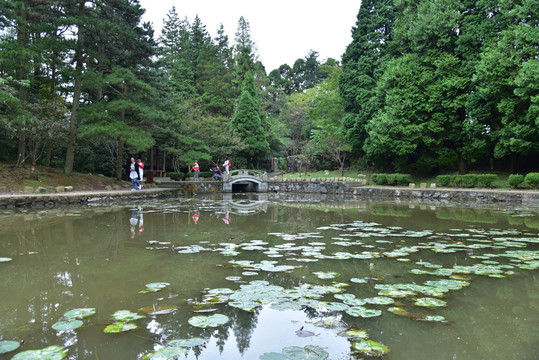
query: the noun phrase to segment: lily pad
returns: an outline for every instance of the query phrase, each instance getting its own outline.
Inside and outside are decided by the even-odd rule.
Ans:
[[[10,352],[15,350],[20,347],[20,343],[17,341],[3,340],[5,341],[0,341],[0,354],[2,354]]]
[[[314,275],[321,279],[332,279],[337,277],[340,276],[340,273],[334,272],[313,272]]]
[[[168,314],[171,313],[175,312],[179,308],[178,306],[168,305],[154,305],[152,306],[144,307],[138,310],[140,311],[147,314],[151,316]]]
[[[12,258],[6,257],[0,257],[0,263],[3,262],[7,262],[12,261]]]
[[[364,299],[367,303],[371,304],[382,305],[390,305],[394,303],[395,301],[393,298],[389,297],[377,296],[379,297],[368,298]]]
[[[386,354],[390,351],[389,347],[380,343],[370,340],[363,340],[360,342],[356,342],[352,344],[352,348],[354,352],[357,352],[370,357],[378,357],[382,356]]]
[[[271,353],[266,353],[262,354],[259,358],[259,360],[286,360],[288,359],[287,356],[286,356],[281,353],[269,352]]]
[[[81,319],[95,315],[98,311],[94,308],[78,308],[67,311],[65,314],[64,312],[64,317],[68,319]]]
[[[175,339],[170,341],[169,340],[167,344],[168,346],[177,347],[193,347],[201,345],[204,343],[204,339],[197,337],[193,338],[187,339]]]
[[[314,345],[308,345],[304,347],[293,346],[285,347],[282,352],[288,359],[293,360],[321,360],[326,359],[329,355],[324,349],[318,346]]]
[[[222,314],[215,314],[208,316],[196,316],[192,317],[187,321],[193,326],[203,328],[213,327],[217,327],[222,325],[228,322],[229,318]]]
[[[162,290],[164,288],[165,288],[171,284],[167,282],[153,282],[155,283],[150,283],[145,285],[146,287],[147,288],[138,292],[142,294],[146,293],[155,292]]]
[[[361,284],[367,283],[368,281],[368,279],[362,278],[352,278],[351,277],[350,282]]]
[[[148,360],[173,360],[178,358],[179,356],[188,354],[188,350],[182,347],[174,347],[168,346],[162,348],[158,350],[144,355],[141,359]]]
[[[53,329],[59,331],[67,331],[76,329],[82,326],[83,322],[80,320],[71,320],[67,321],[61,321],[57,322],[51,326]]]
[[[104,333],[117,333],[124,332],[136,329],[139,327],[137,325],[133,323],[129,323],[119,322],[120,323],[115,323],[107,326],[104,330]]]
[[[347,330],[349,331],[345,331],[338,334],[341,336],[343,336],[351,338],[363,339],[367,339],[369,336],[367,332],[363,330]]]
[[[366,308],[361,306],[356,306],[358,307],[352,307],[346,310],[346,313],[352,316],[357,317],[367,318],[380,316],[383,312],[379,310],[369,309]]]
[[[419,298],[415,301],[414,305],[418,306],[427,307],[443,307],[447,305],[448,304],[444,301],[439,299],[431,298]]]
[[[117,310],[112,316],[113,319],[119,322],[126,322],[139,319],[145,318],[145,316],[135,313],[132,312],[128,310]]]
[[[67,355],[67,350],[60,346],[54,345],[43,349],[35,350],[29,350],[21,352],[15,355],[11,360],[57,360],[64,359]]]

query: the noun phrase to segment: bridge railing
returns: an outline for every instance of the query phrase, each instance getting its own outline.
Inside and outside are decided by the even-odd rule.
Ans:
[[[241,169],[236,169],[238,170],[233,170],[229,172],[229,174],[224,173],[223,176],[223,181],[231,181],[238,178],[249,177],[254,178],[260,181],[266,181],[268,180],[266,172],[258,171],[259,170]]]

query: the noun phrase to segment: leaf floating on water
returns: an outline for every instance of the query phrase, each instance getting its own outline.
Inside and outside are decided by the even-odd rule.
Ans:
[[[308,345],[303,348],[296,346],[285,347],[282,352],[288,359],[293,360],[322,360],[326,359],[329,355],[323,348],[315,345]]]
[[[170,286],[170,283],[166,282],[156,282],[154,283],[150,283],[145,285],[146,287],[147,288],[138,292],[142,294],[153,292],[155,292],[159,291],[168,286]]]
[[[368,281],[368,279],[364,278],[352,278],[351,277],[350,282],[361,284],[367,283]]]
[[[187,321],[193,326],[203,328],[213,327],[217,327],[222,325],[228,322],[230,320],[227,316],[220,314],[215,314],[210,316],[196,316],[192,317]]]
[[[352,307],[346,310],[346,313],[352,316],[357,317],[367,318],[380,316],[382,313],[380,310],[368,309],[364,307],[360,306],[356,306],[358,307]]]
[[[332,279],[337,277],[340,276],[340,273],[336,272],[313,272],[314,275],[321,279]]]
[[[119,322],[125,322],[140,319],[145,318],[145,316],[135,313],[132,312],[128,310],[117,310],[112,316],[113,319]]]
[[[51,326],[53,329],[59,331],[67,331],[76,329],[82,326],[83,322],[79,320],[71,320],[67,321],[61,321],[57,322]]]
[[[141,359],[148,360],[174,360],[183,355],[188,355],[188,350],[182,347],[167,346],[153,352],[145,354]]]
[[[6,257],[0,257],[0,263],[5,262],[13,261],[12,260],[12,258]]]
[[[154,305],[152,306],[144,307],[138,310],[140,311],[147,314],[151,316],[160,315],[162,315],[172,313],[179,309],[179,307],[178,306],[168,305]]]
[[[124,332],[136,329],[139,327],[137,325],[133,323],[128,323],[121,322],[117,323],[111,324],[106,327],[103,332],[106,333],[117,333]]]
[[[67,311],[63,314],[65,318],[70,319],[81,319],[95,315],[98,311],[94,308],[78,308]]]
[[[5,341],[0,341],[0,354],[2,354],[10,352],[15,350],[20,347],[20,343],[17,341],[3,340]]]
[[[363,339],[367,339],[369,336],[367,332],[363,330],[347,330],[349,331],[345,331],[338,334],[341,336],[343,336],[351,338]]]
[[[419,298],[415,301],[414,305],[418,306],[427,307],[443,307],[447,305],[448,304],[444,301],[439,299],[433,298]]]
[[[286,356],[281,353],[269,352],[271,353],[266,353],[262,354],[259,358],[259,360],[286,360],[288,359],[287,356]]]
[[[204,339],[197,337],[193,338],[187,339],[176,339],[168,341],[167,346],[176,347],[193,347],[201,345],[204,343]]]
[[[370,340],[363,340],[360,342],[356,342],[352,344],[352,348],[354,352],[357,352],[367,356],[374,357],[380,357],[386,354],[390,351],[389,347],[380,343]]]
[[[64,359],[67,355],[67,350],[60,346],[54,345],[43,349],[37,350],[30,350],[24,351],[15,355],[11,360],[57,360]]]
[[[394,303],[395,302],[393,298],[389,297],[377,296],[379,297],[368,298],[364,299],[365,301],[366,302],[370,304],[383,305],[390,305]]]

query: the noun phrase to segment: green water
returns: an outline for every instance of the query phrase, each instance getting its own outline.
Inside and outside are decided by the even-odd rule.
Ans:
[[[539,286],[536,280],[539,243],[539,218],[536,208],[489,208],[483,209],[426,204],[360,202],[347,199],[281,198],[236,195],[224,199],[219,196],[176,199],[168,201],[143,201],[131,205],[0,212],[0,257],[13,260],[0,263],[0,340],[25,341],[18,350],[0,355],[0,359],[9,359],[22,351],[56,345],[65,346],[69,359],[139,359],[145,354],[159,349],[170,340],[200,337],[205,343],[190,349],[180,359],[258,359],[263,353],[280,353],[287,346],[318,345],[329,354],[328,359],[360,359],[364,356],[351,354],[351,343],[358,341],[338,335],[349,328],[365,330],[371,340],[387,345],[391,350],[383,359],[539,359]],[[213,328],[198,328],[187,322],[191,317],[210,313],[194,313],[193,303],[203,302],[209,289],[228,288],[236,291],[249,282],[263,280],[286,291],[308,284],[312,286],[341,283],[341,292],[363,299],[379,296],[375,286],[397,284],[422,284],[430,280],[450,279],[446,276],[410,273],[412,269],[432,271],[439,267],[447,269],[477,264],[495,266],[484,274],[458,274],[470,285],[442,294],[447,307],[431,309],[414,306],[415,299],[425,295],[396,298],[393,305],[365,304],[367,308],[381,311],[381,315],[369,318],[353,317],[344,311],[328,310],[323,304],[340,301],[332,292],[315,299],[297,300],[302,306],[279,309],[280,299],[266,299],[249,312],[225,303],[211,305],[211,309],[230,318],[226,324]],[[139,329],[119,334],[103,334],[115,311],[124,309],[143,314],[139,309],[151,306],[178,306],[173,313],[151,316],[135,321]],[[56,331],[51,328],[69,309],[95,307],[98,314],[83,320],[84,326],[72,331]],[[387,310],[392,306],[400,306],[415,315],[442,315],[446,322],[428,322],[396,315]],[[166,282],[171,284],[158,292],[140,294],[147,283]],[[273,261],[272,266],[289,265],[294,267],[286,271],[269,271],[266,261]],[[530,251],[525,258],[506,257],[508,251]],[[334,272],[340,274],[333,279],[321,279],[313,273]],[[322,320],[334,325],[323,327],[315,324]],[[365,283],[350,282],[356,278],[364,279]],[[246,267],[237,266],[243,261],[250,261]],[[305,333],[296,333],[302,326]]]

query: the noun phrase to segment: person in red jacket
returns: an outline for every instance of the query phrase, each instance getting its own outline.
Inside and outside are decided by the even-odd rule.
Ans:
[[[195,161],[192,168],[194,172],[194,181],[198,181],[199,169],[199,167],[198,160],[195,160]]]

